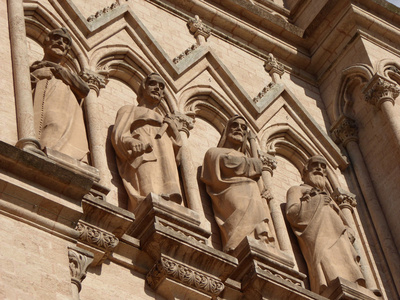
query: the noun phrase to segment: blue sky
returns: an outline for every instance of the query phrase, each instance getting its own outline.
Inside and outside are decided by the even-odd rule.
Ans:
[[[386,0],[389,2],[399,7],[400,7],[400,0]]]

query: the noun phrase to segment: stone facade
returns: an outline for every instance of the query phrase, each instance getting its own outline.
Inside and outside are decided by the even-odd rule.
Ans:
[[[224,1],[138,0],[6,0],[0,2],[1,45],[0,174],[0,299],[227,299],[400,299],[400,202],[400,110],[397,98],[400,92],[400,9],[384,0],[228,0]],[[181,141],[177,164],[182,202],[177,203],[152,191],[130,212],[129,198],[118,170],[116,154],[111,141],[117,113],[124,105],[138,106],[138,93],[143,79],[155,71],[165,80],[164,97],[157,109],[158,116],[173,115]],[[286,194],[290,187],[300,185],[303,166],[309,157],[321,155],[326,161],[326,192],[347,221],[346,226],[354,232],[353,245],[365,283],[364,287],[339,276],[319,295],[310,289],[310,273],[295,234],[285,217]],[[216,147],[228,121],[235,115],[241,115],[246,122],[250,137],[242,155],[260,161],[256,181],[265,207],[271,238],[266,246],[249,234],[232,251],[224,252],[220,231],[206,187],[200,179],[204,157],[208,149]],[[47,33],[65,27],[73,42],[62,63],[65,69],[79,77],[91,91],[77,100],[83,114],[89,152],[88,162],[77,160],[61,150],[42,146],[36,132],[30,66],[43,59]],[[59,79],[60,68],[50,65],[51,77]]]

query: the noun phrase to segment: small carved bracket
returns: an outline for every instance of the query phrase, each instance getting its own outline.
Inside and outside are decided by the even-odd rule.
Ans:
[[[272,53],[270,53],[267,58],[264,64],[264,69],[272,76],[273,74],[277,74],[281,77],[284,73],[284,67],[282,63],[278,62],[276,58],[274,57]]]
[[[183,284],[189,286],[206,293],[214,296],[218,296],[223,291],[225,287],[222,281],[203,272],[194,269],[186,265],[166,257],[162,256],[160,260],[155,264],[146,277],[148,283],[155,291],[159,284],[167,277]]]
[[[384,101],[390,101],[393,105],[395,100],[398,96],[400,94],[400,90],[397,86],[395,82],[380,75],[375,74],[363,90],[364,95],[367,102],[379,108]]]
[[[187,25],[191,34],[193,34],[196,39],[200,36],[204,37],[205,41],[207,40],[210,35],[211,30],[205,25],[199,17],[197,14],[194,18],[188,20]]]
[[[71,282],[77,286],[80,292],[82,285],[82,281],[86,278],[87,269],[93,260],[93,255],[92,253],[77,247],[68,247],[69,266],[70,270],[71,278]]]

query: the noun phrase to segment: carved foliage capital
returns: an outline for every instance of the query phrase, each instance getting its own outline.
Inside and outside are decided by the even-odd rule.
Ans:
[[[146,276],[147,281],[152,288],[156,289],[163,279],[167,277],[175,280],[199,290],[203,291],[203,292],[217,296],[222,292],[224,288],[224,284],[218,279],[210,276],[202,272],[193,269],[185,265],[171,259],[165,257],[161,257],[161,258]]]
[[[90,265],[93,260],[93,255],[89,252],[82,250],[81,251],[77,248],[68,247],[69,266],[70,270],[71,278],[71,282],[77,286],[79,292],[81,289],[81,282],[85,279],[87,271],[88,266]]]
[[[359,142],[358,141],[358,128],[355,121],[354,120],[344,116],[342,116],[335,124],[331,131],[334,141],[338,144],[343,143],[344,147],[345,146],[351,141]]]
[[[278,62],[276,58],[270,53],[267,58],[264,64],[264,67],[267,72],[271,75],[274,73],[276,73],[281,76],[284,74],[284,67],[282,63]]]
[[[105,88],[107,83],[108,83],[108,79],[107,77],[97,73],[90,71],[85,71],[81,72],[81,76],[84,81],[89,85],[90,89],[95,90],[97,94],[98,96],[101,88]]]
[[[194,114],[186,114],[177,112],[174,114],[174,118],[176,121],[178,126],[178,130],[185,132],[189,137],[190,130],[194,128],[195,118],[194,119]]]
[[[119,242],[119,239],[112,234],[80,220],[77,225],[76,229],[79,233],[79,240],[90,245],[95,246],[102,249],[107,252],[112,252]]]
[[[258,151],[259,157],[261,160],[263,164],[263,171],[267,171],[271,173],[271,176],[273,173],[273,169],[274,171],[277,167],[277,162],[274,156],[267,153],[263,151],[259,150]]]
[[[339,188],[337,188],[332,195],[333,200],[334,199],[341,209],[347,208],[348,209],[352,211],[353,211],[353,207],[356,207],[357,203],[355,197],[357,197],[353,194],[349,192]]]
[[[371,104],[379,108],[383,102],[388,101],[394,104],[394,100],[399,96],[400,90],[397,86],[396,83],[386,78],[379,75],[375,75],[366,86],[363,91],[366,101]]]
[[[189,30],[194,36],[195,38],[199,35],[200,35],[204,36],[206,40],[210,35],[211,30],[205,25],[199,17],[200,16],[196,15],[195,18],[190,19],[187,23]]]

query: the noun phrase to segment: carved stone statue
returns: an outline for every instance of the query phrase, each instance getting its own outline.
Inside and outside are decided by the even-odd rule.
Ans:
[[[211,198],[214,213],[216,221],[220,229],[223,247],[223,251],[229,253],[233,251],[246,236],[250,236],[268,243],[270,239],[269,237],[268,218],[266,206],[266,201],[261,198],[260,191],[256,180],[261,176],[262,168],[262,161],[258,158],[250,158],[245,155],[245,150],[247,139],[248,130],[246,121],[240,116],[233,116],[228,122],[217,147],[209,149],[205,155],[201,176],[201,180],[206,184],[207,191]]]
[[[352,244],[354,241],[354,235],[338,205],[331,198],[326,189],[327,164],[325,158],[321,156],[313,156],[307,161],[303,171],[303,178],[304,184],[291,187],[287,193],[286,216],[299,242],[300,247],[308,267],[311,290],[316,293],[321,294],[336,278],[340,277],[365,287],[365,281],[360,269],[359,263],[359,258]]]
[[[50,32],[46,38],[44,44],[44,56],[42,60],[34,62],[30,68],[33,93],[34,111],[34,122],[36,135],[42,147],[47,147],[68,155],[78,160],[87,162],[88,149],[88,145],[82,109],[82,100],[89,92],[89,87],[79,76],[63,66],[65,62],[65,58],[71,46],[72,40],[69,34],[65,28],[60,28]]]
[[[156,110],[164,96],[165,81],[158,74],[152,73],[146,77],[139,88],[138,97],[138,106],[129,105],[123,107],[118,111],[111,139],[116,152],[118,169],[129,198],[128,209],[134,211],[139,203],[144,200],[149,193],[159,194],[165,199],[178,203],[182,201],[177,164],[177,160],[182,143],[180,135],[172,116],[168,115],[164,117]]]

